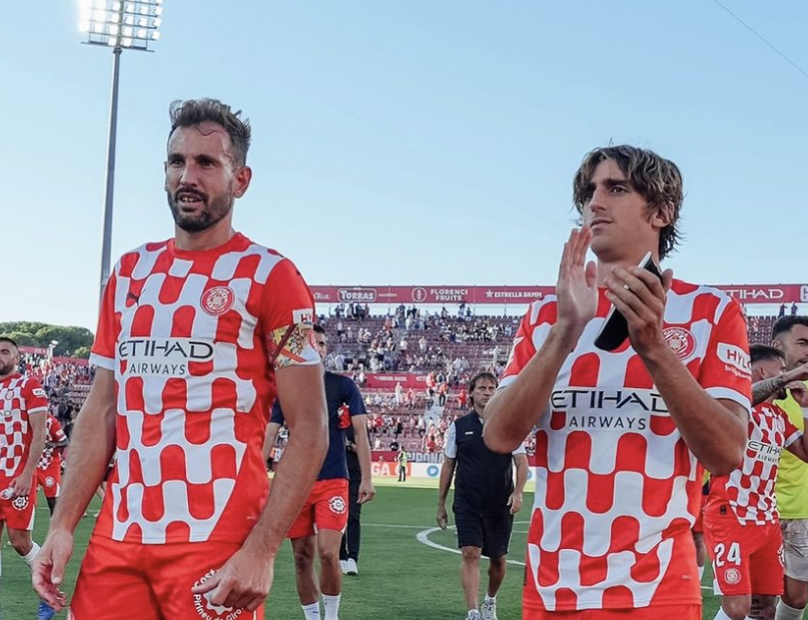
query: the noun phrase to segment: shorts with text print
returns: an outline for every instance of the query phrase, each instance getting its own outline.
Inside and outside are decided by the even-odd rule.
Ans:
[[[241,547],[241,543],[212,542],[149,544],[121,542],[98,536],[92,536],[81,565],[68,616],[68,620],[260,620],[264,618],[263,605],[255,612],[213,605],[205,595],[193,594],[192,588],[224,565],[229,558]]]
[[[715,594],[728,596],[753,594],[766,595],[780,595],[783,590],[783,545],[779,522],[770,522],[760,525],[752,523],[741,525],[730,505],[721,502],[704,512],[704,534],[706,546],[711,558],[714,576],[713,588]]]

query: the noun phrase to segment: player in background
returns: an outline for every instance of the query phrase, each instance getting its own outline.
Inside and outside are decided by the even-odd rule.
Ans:
[[[808,460],[808,437],[790,422],[785,411],[772,402],[780,390],[753,406],[749,424],[749,436],[742,465],[728,475],[712,476],[710,492],[704,511],[704,532],[713,567],[715,594],[722,596],[721,607],[715,616],[716,620],[744,620],[750,613],[752,592],[759,599],[755,617],[773,619],[775,612],[775,596],[783,592],[782,538],[774,490],[781,453],[784,448],[803,461]],[[785,369],[785,356],[779,349],[764,345],[751,345],[750,352],[753,386],[753,393],[760,397],[762,387],[774,384],[771,379],[782,375]]]
[[[366,430],[367,417],[361,395],[355,383],[349,378],[339,374],[325,371],[324,378],[328,415],[329,442],[328,453],[309,496],[287,535],[291,539],[296,571],[296,584],[305,620],[337,620],[341,598],[341,581],[340,548],[348,517],[348,473],[345,449],[345,429],[353,427],[361,475],[357,501],[361,504],[372,500],[375,495],[371,477],[370,446]],[[285,420],[286,404],[280,396],[274,405],[264,444],[264,456],[267,457]],[[324,330],[320,325],[314,325],[313,340],[323,360],[327,354],[327,342]],[[319,586],[314,564],[317,555],[320,561]],[[320,603],[322,593],[324,616],[321,616]],[[285,450],[281,462],[287,457]],[[290,440],[294,432],[290,429]]]
[[[797,620],[802,618],[808,597],[808,465],[787,451],[782,455],[775,487],[783,541],[785,573],[783,594],[777,608],[777,620]],[[805,433],[804,409],[808,407],[805,381],[808,377],[808,316],[784,316],[777,320],[772,329],[772,345],[784,353],[786,361],[786,373],[756,384],[753,394],[753,400],[762,401],[770,395],[785,388],[784,397],[776,399],[775,403],[787,412],[789,421]]]
[[[348,519],[345,531],[343,535],[340,550],[340,565],[343,574],[354,576],[358,575],[358,565],[361,543],[361,515],[362,505],[359,501],[359,494],[362,478],[358,444],[356,440],[353,423],[345,432],[346,438],[346,460],[349,474]],[[363,431],[367,437],[368,432],[366,427]]]
[[[469,395],[472,411],[452,422],[447,430],[444,451],[444,460],[441,468],[436,520],[441,529],[447,529],[448,521],[445,503],[453,477],[455,481],[453,508],[459,547],[461,551],[461,582],[467,605],[467,620],[497,620],[497,594],[505,578],[507,565],[506,559],[513,527],[514,515],[522,509],[523,493],[528,473],[528,462],[524,443],[510,454],[498,454],[490,450],[482,439],[486,405],[495,392],[498,382],[492,373],[484,371],[476,374],[469,382]],[[486,594],[479,610],[480,559],[483,554],[489,558],[488,583]],[[514,464],[516,471],[516,482],[514,485]]]
[[[64,450],[68,444],[68,439],[57,418],[49,414],[46,423],[45,447],[37,466],[37,486],[42,488],[52,516],[60,492],[61,486],[63,455]]]
[[[738,302],[717,289],[674,280],[670,269],[659,277],[637,266],[649,250],[656,262],[669,254],[678,243],[677,223],[683,198],[682,175],[675,164],[653,152],[629,146],[610,146],[587,153],[573,181],[573,197],[584,226],[571,232],[562,254],[555,294],[532,304],[522,321],[497,394],[489,401],[484,437],[490,448],[503,453],[513,451],[536,426],[535,504],[528,536],[526,580],[523,596],[523,620],[566,618],[578,620],[617,618],[630,613],[632,620],[655,620],[662,617],[701,620],[702,601],[691,531],[700,503],[703,466],[717,474],[727,474],[741,463],[746,439],[751,390],[746,327]],[[612,304],[627,319],[628,337],[615,351],[602,351],[593,344]],[[598,263],[585,261],[590,246]]]
[[[99,370],[76,422],[64,487],[34,574],[34,585],[45,598],[62,609],[68,601],[59,589],[73,548],[73,532],[116,453],[104,501],[79,572],[71,606],[72,620],[193,620],[228,617],[249,620],[263,619],[263,604],[272,583],[275,557],[285,534],[308,493],[326,451],[325,403],[320,358],[310,339],[315,306],[309,289],[291,261],[232,229],[233,203],[247,192],[253,174],[246,162],[251,133],[249,123],[217,99],[173,102],[164,168],[166,195],[175,226],[173,239],[143,245],[119,259],[106,286],[91,361]],[[282,398],[294,437],[289,442],[269,499],[262,445],[270,408],[277,395]]]
[[[40,552],[40,546],[30,538],[34,525],[36,501],[36,466],[45,444],[45,429],[48,412],[48,399],[45,391],[36,378],[22,376],[18,371],[20,361],[19,348],[13,339],[0,336],[0,534],[5,523],[11,546],[30,568]],[[39,604],[37,615],[38,620],[48,620],[54,616],[55,610],[43,600]]]

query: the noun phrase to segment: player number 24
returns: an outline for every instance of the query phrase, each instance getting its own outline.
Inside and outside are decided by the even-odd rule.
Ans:
[[[736,565],[741,565],[741,560],[740,547],[739,543],[735,542],[730,544],[726,557],[726,562],[732,563]],[[724,566],[725,562],[724,555],[726,548],[723,543],[719,543],[714,547],[715,557],[715,565],[718,567]]]

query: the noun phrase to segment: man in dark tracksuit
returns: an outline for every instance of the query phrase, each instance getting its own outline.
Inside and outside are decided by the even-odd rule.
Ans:
[[[467,620],[496,620],[496,594],[504,579],[506,571],[506,559],[513,523],[513,515],[521,509],[523,491],[527,479],[528,463],[524,444],[511,454],[498,454],[488,449],[482,438],[485,406],[493,395],[498,384],[497,379],[491,372],[480,372],[471,379],[469,390],[472,411],[454,421],[446,432],[444,458],[440,476],[437,522],[444,530],[448,523],[445,501],[454,475],[455,491],[453,507],[458,537],[458,545],[462,552],[461,579],[468,609]],[[486,597],[478,611],[479,567],[481,554],[490,559],[488,588]],[[513,467],[516,463],[516,485],[513,480]]]

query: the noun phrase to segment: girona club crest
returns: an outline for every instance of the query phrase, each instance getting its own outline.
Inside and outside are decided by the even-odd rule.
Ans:
[[[232,308],[235,300],[235,295],[232,289],[226,286],[217,286],[211,288],[204,292],[200,301],[203,310],[208,314],[214,316],[218,316],[223,314]]]
[[[741,580],[741,574],[739,570],[735,568],[728,568],[725,573],[725,579],[728,584],[733,585],[738,584]]]
[[[328,502],[331,511],[336,514],[341,514],[345,513],[346,509],[346,504],[344,500],[341,496],[335,496],[330,498]]]
[[[696,342],[693,335],[688,329],[681,327],[668,327],[663,330],[663,336],[668,345],[681,361],[687,359],[695,352],[696,346]]]
[[[13,498],[12,503],[13,508],[18,511],[24,511],[28,507],[29,501],[28,496],[22,496]]]

